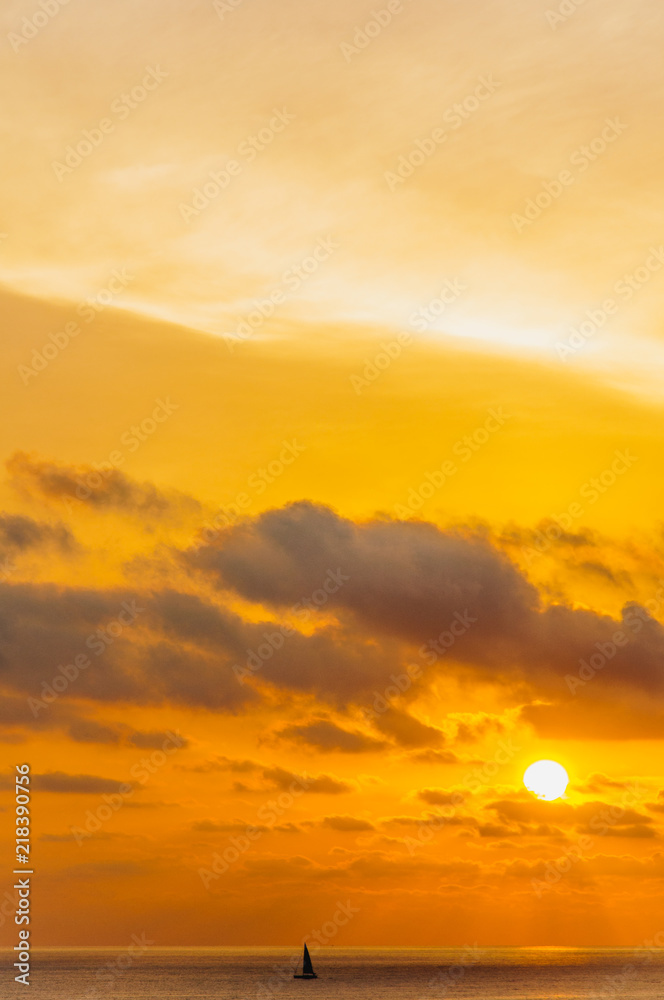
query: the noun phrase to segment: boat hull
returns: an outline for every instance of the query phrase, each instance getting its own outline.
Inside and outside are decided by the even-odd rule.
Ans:
[[[318,978],[316,973],[312,973],[310,974],[294,974],[293,978],[298,979],[313,979]]]

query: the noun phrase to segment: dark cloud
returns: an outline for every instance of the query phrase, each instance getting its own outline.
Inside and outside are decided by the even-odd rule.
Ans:
[[[263,770],[263,766],[251,760],[238,760],[220,756],[215,762],[221,770],[228,770],[234,773],[253,773]]]
[[[121,745],[149,749],[160,749],[169,737],[169,732],[135,730],[122,723],[105,723],[81,714],[63,699],[48,706],[46,711],[40,711],[34,716],[26,698],[0,696],[0,738],[13,736],[17,742],[26,739],[36,731],[47,730],[59,730],[67,734],[74,742],[117,746]],[[189,747],[189,741],[179,735],[182,747]]]
[[[384,826],[420,826],[420,824],[425,823],[432,818],[438,818],[435,813],[430,813],[426,816],[390,816],[382,821]]]
[[[121,730],[99,723],[94,720],[83,718],[77,718],[69,724],[68,729],[69,736],[76,742],[88,743],[111,744],[118,744],[121,739]]]
[[[510,828],[493,823],[478,824],[477,830],[480,837],[485,838],[505,837],[513,834],[513,832]]]
[[[73,741],[83,743],[117,744],[121,742],[124,728],[120,725],[110,725],[102,723],[81,714],[72,706],[60,701],[48,707],[48,711],[39,711],[36,715],[31,711],[27,698],[6,696],[0,696],[0,732],[6,738],[10,736],[17,740],[22,740],[38,731],[60,730],[67,733]]]
[[[501,800],[488,804],[486,808],[495,812],[503,822],[520,824],[526,830],[531,824],[536,827],[552,823],[564,828],[573,827],[579,832],[595,836],[655,837],[656,833],[652,827],[653,819],[629,805],[594,801],[576,805],[561,801],[547,802],[526,798],[521,799]]]
[[[77,551],[79,546],[70,530],[64,525],[59,523],[53,524],[37,521],[25,516],[0,513],[0,555],[13,555],[31,550],[36,550],[46,547],[50,547],[59,551],[64,554],[69,555]]]
[[[22,708],[22,721],[29,723],[49,716],[61,703],[79,699],[140,704],[182,704],[234,711],[258,698],[251,687],[241,685],[233,672],[234,655],[245,644],[244,623],[236,616],[184,594],[167,593],[138,595],[131,591],[111,590],[65,589],[45,584],[0,584],[0,680],[4,686],[27,696]],[[82,657],[87,666],[76,667],[76,657]],[[186,608],[193,612],[187,620]]]
[[[425,747],[440,747],[447,739],[442,731],[434,727],[424,724],[404,710],[392,707],[385,712],[377,716],[373,721],[374,726],[401,746],[406,748]]]
[[[88,465],[73,466],[43,459],[17,451],[6,463],[12,485],[22,494],[50,503],[84,504],[91,508],[101,510],[115,510],[141,516],[164,516],[179,511],[194,513],[200,510],[200,504],[189,496],[173,491],[165,493],[148,482],[138,483],[108,463],[98,469]]]
[[[140,592],[0,583],[0,680],[6,690],[44,701],[53,682],[78,654],[87,655],[91,664],[66,686],[65,700],[204,707],[213,711],[241,712],[275,688],[305,693],[338,710],[360,705],[377,733],[372,736],[340,728],[323,718],[280,734],[301,744],[353,753],[388,740],[409,749],[445,749],[445,734],[393,703],[384,710],[371,711],[376,704],[387,706],[394,690],[407,701],[445,669],[502,683],[534,703],[524,708],[521,717],[543,732],[548,727],[574,735],[594,736],[593,725],[611,729],[614,738],[625,735],[626,713],[648,716],[655,731],[664,713],[652,696],[663,690],[664,629],[635,605],[626,605],[623,622],[580,608],[542,605],[537,591],[485,536],[442,531],[431,524],[377,520],[357,524],[311,503],[298,503],[220,532],[219,542],[185,554],[185,561],[225,588],[233,587],[242,597],[292,610],[328,582],[325,619],[312,634],[286,629],[277,622],[246,621],[225,606],[173,589]],[[610,650],[606,667],[574,697],[565,681],[602,648]],[[98,638],[128,605],[141,608],[136,620],[109,643]],[[460,739],[480,738],[496,721],[459,720]],[[410,645],[417,644],[423,681],[413,681],[403,672]],[[82,743],[94,738],[94,726],[75,725],[72,734]],[[97,731],[99,741],[114,742],[113,726]],[[629,641],[618,650],[611,640],[622,629]],[[593,707],[612,703],[612,712]]]
[[[341,794],[355,790],[349,783],[325,774],[314,776],[296,774],[280,767],[273,767],[263,769],[263,777],[277,789],[288,790],[295,785],[304,789],[305,792],[312,794]]]
[[[18,727],[30,728],[33,722],[36,729],[56,728],[56,713],[42,717],[35,718],[31,712],[25,698],[3,695],[0,699],[0,726],[4,729],[11,729]],[[57,725],[65,725],[58,714]]]
[[[180,765],[175,765],[177,769],[193,773],[201,773],[222,772],[226,771],[234,773],[256,773],[263,770],[263,766],[254,761],[248,760],[235,760],[224,756],[216,755],[196,764]]]
[[[646,803],[646,807],[650,810],[660,813],[664,813],[664,790],[660,790],[657,798],[657,802]]]
[[[165,731],[143,731],[135,730],[128,735],[127,740],[130,745],[142,749],[161,749],[171,738],[173,734]],[[189,741],[177,733],[180,748],[185,748],[190,745]]]
[[[0,584],[0,678],[7,687],[44,702],[41,712],[54,700],[53,681],[57,676],[56,691],[62,691],[62,668],[78,675],[65,687],[67,700],[86,698],[101,701],[204,706],[212,710],[237,711],[259,699],[256,688],[266,684],[318,693],[328,701],[341,703],[365,697],[400,665],[397,648],[336,627],[325,628],[309,636],[296,631],[284,637],[273,622],[247,622],[229,610],[209,603],[194,595],[165,589],[157,593],[116,590],[66,589],[46,584]],[[78,656],[88,657],[89,667],[72,671],[71,662]],[[131,619],[109,642],[108,628],[117,629],[120,618]],[[259,666],[243,684],[246,662]],[[27,722],[33,716],[26,700],[25,707]]]
[[[622,572],[617,573],[603,563],[596,560],[588,560],[583,562],[579,563],[578,568],[592,575],[597,576],[617,587],[621,589],[630,588],[634,585],[628,573]]]
[[[430,805],[459,805],[463,800],[463,795],[457,791],[435,788],[418,790],[416,794],[418,799]]]
[[[622,631],[628,640],[617,652],[612,684],[653,694],[664,692],[664,678],[660,666],[664,650],[664,629],[633,602],[626,605],[621,620],[563,604],[544,605],[536,588],[484,535],[440,530],[429,523],[380,520],[355,523],[322,506],[304,502],[265,512],[252,521],[227,528],[214,543],[184,554],[185,561],[225,588],[234,588],[243,598],[281,608],[292,608],[318,590],[333,572],[341,582],[324,605],[358,630],[383,639],[388,636],[421,646],[423,658],[435,671],[454,660],[465,669],[511,684],[523,679],[535,687],[569,698],[565,680],[602,647],[610,651],[614,635]],[[302,668],[274,678],[286,686],[296,673],[302,686]],[[603,687],[602,675],[592,683]],[[441,636],[439,652],[432,645]],[[367,673],[360,665],[359,678]]]
[[[34,789],[41,792],[59,793],[88,794],[116,793],[118,789],[125,782],[86,774],[69,774],[59,771],[40,774],[34,774],[31,779],[31,784]]]
[[[498,539],[501,543],[511,547],[519,547],[528,551],[522,554],[529,556],[547,552],[551,549],[552,545],[566,547],[574,549],[587,547],[596,548],[602,543],[597,533],[588,528],[584,528],[577,532],[571,532],[562,528],[555,520],[548,518],[539,522],[534,529],[512,524],[507,527],[498,535]]]
[[[652,839],[658,837],[657,831],[651,827],[641,824],[633,824],[635,825],[617,826],[613,827],[608,831],[608,835],[616,837],[635,838]]]
[[[456,612],[479,607],[480,598],[484,615],[500,621],[512,615],[514,608],[537,607],[537,592],[508,560],[492,549],[485,539],[440,532],[435,526],[419,522],[372,521],[361,525],[340,517],[327,507],[301,502],[261,514],[255,521],[222,531],[218,544],[204,546],[186,554],[187,561],[252,600],[287,608],[321,588],[331,573],[340,573],[338,590],[330,594],[327,605],[353,613],[360,622],[374,629],[418,642],[436,637]]]
[[[171,646],[162,643],[160,663],[155,666],[155,683],[161,687],[170,682],[184,685],[192,701],[214,708],[230,701],[230,708],[255,700],[254,687],[267,685],[319,694],[326,701],[342,705],[361,699],[368,700],[375,686],[380,685],[400,666],[400,655],[396,643],[359,635],[351,629],[334,626],[323,627],[309,636],[293,629],[285,635],[275,622],[246,622],[230,611],[205,602],[195,595],[162,590],[153,600],[155,615]],[[192,659],[191,644],[200,651],[199,655],[213,661],[218,685],[216,693],[211,690],[215,676],[204,676]],[[189,648],[180,654],[179,647],[185,642]],[[187,665],[178,666],[182,658]]]
[[[354,754],[380,751],[388,745],[384,742],[359,731],[352,731],[346,730],[325,719],[318,719],[306,724],[293,724],[283,727],[274,734],[277,738],[317,750],[322,753],[335,752]]]
[[[201,772],[216,771],[224,771],[234,774],[245,774],[252,775],[259,779],[259,784],[253,787],[242,783],[235,786],[239,791],[250,792],[263,792],[277,790],[290,791],[294,787],[299,792],[318,794],[340,794],[353,791],[353,786],[328,774],[311,775],[306,773],[296,773],[277,766],[272,766],[249,760],[240,760],[219,756],[197,766],[184,766],[184,770]]]
[[[376,830],[374,825],[366,820],[356,818],[349,816],[330,816],[323,819],[321,825],[326,828],[341,832],[364,832]]]

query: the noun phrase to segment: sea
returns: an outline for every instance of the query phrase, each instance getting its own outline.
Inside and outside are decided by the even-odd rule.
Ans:
[[[535,948],[320,948],[311,954],[319,979],[304,981],[291,978],[299,953],[292,948],[150,948],[132,958],[120,949],[43,949],[32,955],[29,987],[14,982],[11,951],[2,949],[1,998],[27,997],[33,1000],[280,1000],[469,1000],[640,1000],[661,1000],[664,996],[664,949],[539,947]]]

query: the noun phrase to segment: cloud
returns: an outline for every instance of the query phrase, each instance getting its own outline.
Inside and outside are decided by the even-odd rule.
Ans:
[[[247,622],[235,613],[192,594],[168,589],[157,592],[111,589],[63,588],[48,584],[10,584],[0,582],[0,633],[4,635],[2,673],[5,685],[33,698],[54,698],[49,686],[56,677],[77,655],[85,655],[92,665],[103,655],[104,671],[85,667],[67,687],[67,697],[142,704],[185,704],[233,712],[259,700],[256,684],[319,692],[328,701],[341,702],[366,696],[399,664],[398,649],[333,626],[309,635],[294,631],[261,667],[253,683],[240,683],[236,668],[246,662],[248,653],[266,645],[265,636],[275,632],[275,622]],[[109,622],[116,630],[119,615],[127,619],[127,608],[138,608],[133,620],[108,642]],[[32,715],[26,701],[26,719]]]
[[[474,896],[469,906],[476,905],[480,898],[501,900],[514,882],[531,893],[533,878],[545,881],[551,865],[557,858],[554,847],[551,857],[508,860],[489,863],[455,857],[438,857],[419,852],[413,855],[392,849],[404,842],[390,838],[390,851],[376,850],[353,851],[337,846],[329,853],[336,863],[322,865],[302,856],[253,858],[248,855],[243,864],[236,864],[225,876],[238,892],[241,886],[261,885],[266,892],[277,882],[297,883],[298,895],[310,889],[310,873],[315,875],[320,885],[350,886],[369,897],[386,889],[391,895],[401,892],[421,898],[422,891],[437,894],[441,885],[465,894],[470,887],[489,892],[487,896]],[[588,887],[602,880],[607,887],[611,885],[610,879],[625,880],[621,888],[648,880],[652,881],[651,891],[655,892],[664,874],[664,855],[656,853],[649,857],[635,858],[623,853],[619,856],[599,854],[582,857],[566,868],[564,875],[565,885],[588,894]],[[492,832],[487,826],[487,835],[491,837],[501,828],[495,825]],[[596,907],[596,898],[593,894],[591,903]],[[559,852],[559,856],[568,860],[568,856]],[[298,875],[304,876],[299,884]]]
[[[418,790],[416,794],[417,798],[430,805],[457,805],[463,801],[463,796],[457,791],[449,791],[444,789],[434,788]]]
[[[476,742],[484,738],[488,735],[504,733],[506,728],[504,721],[498,716],[482,712],[472,714],[466,713],[451,713],[446,717],[457,724],[455,739],[460,742]]]
[[[200,773],[227,772],[239,774],[248,774],[259,773],[263,771],[265,766],[251,760],[237,760],[221,755],[215,755],[199,763],[195,764],[175,764],[176,769],[192,773]]]
[[[72,794],[92,794],[117,793],[118,789],[125,782],[86,774],[69,774],[59,771],[40,774],[33,774],[31,781],[32,787],[41,792]]]
[[[493,823],[485,823],[483,824],[479,824],[477,829],[480,837],[485,838],[490,838],[503,837],[513,835],[513,830],[508,827]]]
[[[25,516],[0,513],[0,554],[12,555],[46,547],[51,547],[66,555],[70,555],[77,551],[79,547],[74,536],[66,526],[60,523],[52,524],[37,521]]]
[[[165,731],[145,731],[135,730],[128,735],[128,743],[135,747],[143,749],[161,749],[166,742],[170,740],[173,734]],[[179,748],[187,748],[191,743],[186,739],[178,734]]]
[[[550,548],[553,540],[556,546],[566,547],[574,549],[583,548],[597,548],[601,542],[597,533],[588,528],[583,528],[577,532],[572,532],[562,529],[557,521],[550,519],[542,519],[534,529],[512,524],[501,531],[497,537],[499,541],[509,547],[518,547],[522,549],[531,549],[532,553],[545,552]]]
[[[323,819],[321,825],[326,828],[341,832],[356,832],[375,831],[375,826],[368,821],[348,816],[330,816]]]
[[[39,731],[60,730],[67,733],[74,742],[84,743],[119,744],[122,740],[124,727],[120,725],[108,725],[81,714],[72,706],[62,702],[53,703],[46,712],[38,712],[36,716],[30,711],[26,698],[6,696],[0,696],[0,729],[6,737],[11,735],[17,740],[25,739]]]
[[[385,741],[379,740],[362,732],[346,730],[325,719],[318,719],[306,724],[291,724],[281,728],[274,734],[277,739],[287,741],[317,750],[322,753],[337,752],[351,754],[376,752],[384,749],[387,745]]]
[[[450,821],[439,813],[430,812],[419,816],[411,816],[407,815],[395,816],[385,818],[381,821],[383,826],[390,827],[394,826],[399,827],[418,827],[424,824],[430,823],[431,821],[440,823],[442,817],[446,822]]]
[[[264,825],[248,823],[238,819],[234,821],[220,822],[209,820],[197,821],[193,823],[191,829],[197,832],[234,834],[232,833],[245,833],[248,828],[261,833],[268,833],[273,831],[282,832],[300,832],[300,828],[293,824],[286,824],[279,827],[273,827]]]
[[[390,737],[399,745],[406,748],[421,747],[438,747],[446,741],[445,733],[436,728],[423,723],[404,710],[392,707],[390,709],[379,715],[373,720],[373,724],[384,734]]]
[[[121,730],[99,723],[94,720],[80,717],[75,719],[69,724],[68,731],[69,735],[74,742],[88,743],[111,744],[118,744],[121,739]]]
[[[664,653],[664,628],[632,604],[625,607],[623,622],[563,604],[544,606],[536,589],[483,536],[441,531],[431,524],[377,520],[357,524],[311,503],[298,503],[220,532],[219,543],[183,555],[184,562],[223,587],[234,587],[241,597],[290,608],[325,580],[329,569],[349,577],[328,597],[326,618],[313,633],[282,632],[279,621],[246,620],[223,604],[177,590],[65,588],[47,584],[10,584],[0,581],[0,631],[4,638],[0,674],[6,689],[43,701],[55,677],[80,653],[91,661],[67,687],[67,699],[92,699],[102,702],[203,706],[213,711],[241,712],[278,689],[310,694],[339,711],[355,704],[368,710],[394,683],[414,642],[423,668],[422,680],[404,687],[402,698],[407,701],[445,670],[532,692],[532,702],[521,709],[521,718],[544,731],[588,736],[610,727],[614,739],[632,731],[642,715],[656,732],[664,713],[651,695],[664,687],[659,664]],[[371,713],[375,736],[341,727],[324,717],[281,730],[279,736],[326,751],[363,752],[389,741],[410,749],[445,749],[446,733],[394,703],[385,711]],[[564,677],[600,647],[607,649],[619,627],[630,639],[574,701]],[[452,716],[462,740],[478,739],[503,723],[486,713]],[[140,607],[140,614],[111,643],[97,639],[128,605]],[[92,740],[94,726],[75,726],[79,741]],[[435,651],[438,635],[449,650]],[[108,727],[98,740],[115,740]],[[103,655],[103,669],[95,669],[97,655]]]
[[[664,854],[658,852],[649,857],[637,858],[624,854],[619,856],[600,854],[580,858],[564,872],[565,884],[576,884],[586,890],[588,885],[600,879],[626,879],[631,886],[646,879],[661,880],[664,876]],[[539,858],[532,861],[521,859],[508,862],[503,866],[505,878],[546,880],[552,861]]]
[[[200,511],[200,504],[190,496],[174,491],[165,493],[149,482],[138,483],[108,463],[99,468],[86,465],[75,466],[38,458],[20,451],[13,454],[5,463],[12,484],[21,494],[50,503],[84,504],[90,508],[100,510],[113,510],[143,516],[163,516],[180,511],[190,513]]]
[[[193,644],[208,656],[213,656],[218,664],[223,663],[232,690],[224,692],[239,704],[257,699],[253,688],[267,685],[319,694],[326,701],[340,706],[360,698],[368,699],[375,685],[382,685],[390,672],[398,669],[400,661],[399,650],[393,642],[359,635],[354,630],[333,625],[321,628],[309,636],[293,629],[285,637],[275,622],[247,622],[231,612],[201,600],[198,596],[168,590],[154,596],[155,610],[168,639],[175,643]],[[198,674],[188,662],[186,683],[193,688]],[[214,704],[214,697],[205,689],[200,696],[203,703]]]
[[[654,829],[641,823],[637,824],[621,826],[616,826],[607,831],[607,835],[617,837],[651,839],[659,837],[658,832]]]
[[[597,794],[609,789],[626,790],[633,786],[633,782],[613,779],[600,772],[594,772],[588,776],[585,781],[577,785],[572,786],[574,790],[578,791],[585,794]]]
[[[437,765],[442,764],[456,764],[461,762],[461,759],[453,752],[449,750],[442,750],[428,749],[412,753],[408,756],[408,760],[416,763],[431,764]]]
[[[589,560],[579,563],[578,568],[601,578],[617,587],[623,589],[633,587],[633,583],[628,573],[623,572],[617,573],[603,563],[593,560]]]
[[[4,686],[35,700],[36,704],[23,703],[23,720],[28,723],[52,711],[54,691],[63,691],[63,671],[69,672],[65,698],[141,704],[179,703],[234,711],[258,698],[250,687],[240,685],[232,671],[233,658],[246,641],[242,619],[191,596],[167,592],[140,595],[128,590],[67,589],[47,584],[0,584],[0,632],[4,637],[0,671]],[[88,665],[80,668],[73,666],[76,657],[85,657]]]
[[[219,756],[197,766],[183,766],[184,770],[204,773],[210,771],[224,771],[235,774],[245,774],[254,775],[262,780],[259,786],[252,787],[242,784],[237,789],[246,792],[263,792],[277,789],[289,792],[294,785],[298,791],[314,794],[341,794],[356,790],[348,783],[329,774],[310,775],[306,773],[299,774],[278,766],[267,765],[251,760],[237,760],[223,756]]]
[[[355,790],[349,783],[326,774],[316,776],[300,775],[279,767],[268,767],[263,770],[263,777],[276,788],[288,791],[294,784],[310,794],[331,794],[336,795],[345,793]]]
[[[646,803],[646,807],[650,810],[655,812],[664,813],[664,790],[660,790],[658,794],[658,801],[654,803]]]
[[[106,723],[82,714],[76,708],[63,700],[51,704],[46,711],[39,711],[35,717],[29,709],[25,698],[0,696],[0,732],[7,738],[12,736],[18,741],[27,739],[37,731],[60,730],[76,743],[86,743],[113,746],[127,746],[150,749],[160,749],[169,737],[168,732],[135,730],[123,723]],[[190,745],[188,740],[180,736],[182,748]]]
[[[363,625],[420,643],[439,634],[442,624],[453,618],[454,612],[482,604],[484,615],[498,621],[511,616],[515,608],[537,607],[537,593],[512,564],[481,539],[442,532],[432,525],[418,522],[372,521],[360,525],[335,514],[331,509],[304,501],[263,513],[253,521],[223,530],[217,543],[186,553],[186,561],[251,600],[286,608],[322,586],[329,572],[339,570],[347,579],[330,597],[327,606],[351,612]]]
[[[628,639],[617,651],[611,686],[650,696],[664,691],[664,677],[659,666],[664,655],[664,628],[633,602],[626,604],[620,619],[561,603],[545,605],[536,587],[481,533],[442,530],[429,523],[378,520],[356,523],[321,505],[300,501],[223,530],[215,542],[183,554],[186,563],[222,588],[232,588],[245,600],[291,609],[322,585],[330,570],[343,575],[344,581],[329,597],[324,609],[337,615],[341,626],[384,642],[389,638],[417,646],[432,675],[454,662],[458,669],[511,686],[526,681],[534,691],[547,692],[560,702],[570,702],[565,676],[578,674],[581,663],[602,649],[611,651],[613,636],[622,631]],[[308,676],[312,688],[348,687],[347,678],[313,678],[311,668],[299,663],[292,671],[282,670],[272,678],[278,685],[305,687]],[[355,677],[356,689],[364,689],[367,665],[361,663]],[[601,673],[591,683],[599,690],[605,686]],[[389,682],[389,671],[383,671],[384,682]],[[650,710],[645,698],[640,710]],[[385,732],[388,722],[377,723]]]
[[[536,826],[554,823],[561,827],[573,827],[578,831],[594,836],[652,837],[656,835],[652,827],[653,819],[631,807],[599,801],[592,801],[577,805],[561,801],[546,802],[526,798],[515,800],[499,800],[488,804],[485,808],[496,812],[503,822],[522,824],[524,828],[531,824]]]

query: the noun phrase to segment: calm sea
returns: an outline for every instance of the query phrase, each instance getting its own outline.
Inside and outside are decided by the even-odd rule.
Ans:
[[[660,1000],[664,995],[664,959],[659,948],[652,954],[632,949],[504,948],[475,950],[452,948],[403,949],[393,948],[320,949],[312,956],[319,979],[310,981],[293,980],[294,949],[271,948],[169,949],[152,947],[128,963],[128,954],[120,949],[51,949],[34,953],[30,988],[14,983],[9,952],[2,950],[1,997],[29,997],[33,1000],[204,1000],[360,1000],[577,1000],[631,1000]]]

